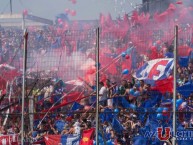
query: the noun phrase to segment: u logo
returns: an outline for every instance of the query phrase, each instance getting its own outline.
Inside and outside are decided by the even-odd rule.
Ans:
[[[148,78],[151,79],[155,80],[160,79],[158,78],[164,74],[164,70],[165,70],[167,65],[169,61],[170,60],[162,60],[160,61],[153,66],[149,73]]]
[[[161,141],[167,141],[170,137],[170,133],[171,131],[169,127],[166,127],[165,129],[165,133],[163,137],[162,131],[163,133],[163,129],[164,128],[160,127],[156,129],[158,130],[157,131],[158,139]]]

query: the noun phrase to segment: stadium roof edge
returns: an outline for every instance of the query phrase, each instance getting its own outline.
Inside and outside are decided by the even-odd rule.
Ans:
[[[23,17],[23,15],[21,14],[0,14],[0,19],[22,19]]]
[[[36,16],[29,14],[25,15],[21,14],[0,14],[0,21],[11,20],[13,21],[18,20],[22,20],[22,18],[25,22],[25,20],[29,20],[31,21],[40,23],[45,24],[52,25],[54,24],[52,20],[47,19]]]

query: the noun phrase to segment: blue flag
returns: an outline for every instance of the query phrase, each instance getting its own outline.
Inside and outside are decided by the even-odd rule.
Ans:
[[[115,133],[123,133],[121,132],[125,129],[123,127],[117,118],[113,118],[112,125],[113,129],[117,132]]]
[[[62,135],[61,137],[61,141],[62,145],[79,145],[80,137],[79,135]]]
[[[121,103],[122,105],[122,97],[114,97],[113,100],[113,104],[115,107],[116,109]]]
[[[123,107],[126,108],[130,108],[130,104],[126,99],[122,97],[122,102],[121,102]]]
[[[79,104],[80,103],[74,102],[72,106],[70,112],[72,112],[68,114],[68,116],[72,116],[74,111],[76,111],[76,110],[84,108],[84,106]]]
[[[168,58],[173,58],[174,56],[175,55],[171,52],[167,52],[166,54],[165,52],[165,57]]]
[[[112,112],[112,110],[108,108],[106,108],[103,113],[100,113],[100,118],[102,122],[106,122],[104,121],[111,122],[112,121],[113,115],[111,112]]]
[[[188,65],[189,60],[189,56],[185,57],[180,57],[179,60],[179,65],[182,67],[187,67]]]
[[[156,132],[157,131],[157,127],[159,127],[159,123],[158,122],[154,120],[150,120],[149,122],[150,128],[151,131],[155,131]]]
[[[133,74],[133,77],[137,78],[139,80],[143,80],[147,82],[152,83],[158,80],[162,80],[168,78],[170,75],[172,71],[174,63],[173,65],[173,59],[166,58],[162,58],[160,59],[155,59],[148,61]]]
[[[116,97],[112,99],[114,100],[112,101],[116,102],[116,105],[114,106],[118,107],[118,105],[120,105],[124,108],[129,109],[127,108],[136,109],[136,106],[134,104],[130,104],[124,97]]]
[[[133,138],[133,145],[147,145],[147,140],[142,136],[137,136]]]
[[[138,107],[139,108],[136,108],[137,113],[138,111],[138,119],[143,122],[145,121],[146,109],[143,107]]]
[[[158,91],[151,90],[149,93],[149,94],[151,98],[150,99],[153,106],[160,102],[162,97],[162,94]]]
[[[58,131],[61,132],[63,131],[65,124],[65,122],[61,120],[57,120],[55,123],[55,125]]]
[[[178,141],[178,145],[192,145],[193,143],[193,141],[191,140],[178,140],[177,143]]]
[[[84,106],[79,104],[80,103],[74,102],[71,108],[72,112],[73,111],[84,108]]]
[[[105,144],[101,133],[99,131],[98,135],[98,139],[99,145],[104,145]],[[109,140],[107,142],[106,140],[106,145],[114,145],[115,143],[113,141]],[[95,139],[93,144],[96,145],[96,141]]]
[[[98,141],[99,145],[104,145],[104,141],[101,133],[100,131],[98,134]],[[96,138],[93,143],[93,145],[96,145]]]
[[[193,94],[193,84],[188,82],[189,83],[184,84],[184,85],[177,88],[177,91],[184,97],[189,97],[192,92]]]
[[[152,108],[153,106],[150,99],[145,101],[144,102],[144,108]]]

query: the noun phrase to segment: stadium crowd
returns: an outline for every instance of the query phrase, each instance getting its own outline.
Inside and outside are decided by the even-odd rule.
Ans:
[[[173,79],[172,74],[168,77],[166,82],[162,82],[155,86],[145,80],[139,80],[131,75],[133,73],[146,62],[158,58],[173,58],[174,43],[172,38],[166,39],[168,33],[163,31],[164,35],[149,36],[143,35],[143,40],[148,42],[135,41],[141,38],[141,32],[148,28],[145,21],[149,15],[140,15],[135,12],[130,20],[125,18],[115,23],[111,20],[109,16],[104,21],[101,15],[100,22],[101,26],[104,30],[101,37],[103,38],[101,60],[102,67],[107,59],[114,65],[114,58],[119,57],[119,65],[115,65],[115,69],[109,68],[105,75],[103,71],[99,85],[99,115],[99,139],[101,143],[105,141],[109,144],[116,143],[122,145],[138,144],[143,142],[145,144],[158,144],[160,141],[156,138],[146,138],[142,137],[145,131],[156,131],[155,129],[160,126],[165,127],[172,127],[172,117]],[[68,85],[63,80],[51,81],[41,87],[32,88],[33,92],[30,92],[31,88],[27,91],[34,97],[35,110],[33,130],[31,130],[29,124],[25,124],[26,131],[25,138],[31,142],[43,144],[45,135],[65,135],[72,134],[81,135],[84,130],[90,129],[96,125],[95,119],[96,115],[96,88],[95,84],[84,80],[82,86],[71,86],[71,92]],[[192,109],[192,98],[193,92],[191,85],[193,78],[193,73],[192,42],[191,37],[184,37],[189,36],[187,30],[182,34],[180,30],[179,55],[177,69],[177,85],[178,91],[176,104],[178,113],[177,122],[178,129],[187,129],[193,127],[193,118],[190,112]],[[89,46],[82,42],[87,40],[87,38],[81,37],[78,44],[78,50],[74,49],[75,43],[62,35],[69,32],[60,25],[58,26],[48,26],[41,28],[31,28],[29,38],[29,43],[28,48],[34,53],[45,53],[51,49],[67,48],[69,56],[74,51],[81,51],[90,54]],[[21,62],[22,54],[22,30],[17,28],[5,28],[1,27],[0,40],[0,64],[7,63],[18,67],[17,61],[12,61],[17,59]],[[18,79],[15,85],[14,95],[18,97],[13,100],[13,115],[9,116],[7,125],[4,122],[6,117],[0,117],[0,135],[21,134],[21,121],[20,117],[14,115],[14,113],[20,113],[21,108],[17,101],[20,101],[21,93],[21,83]],[[1,108],[5,107],[5,101],[0,100]],[[142,43],[150,44],[148,49]],[[112,22],[115,25],[107,29]],[[111,33],[111,31],[116,28],[116,33]],[[105,54],[106,49],[111,56]],[[189,94],[183,93],[188,89]],[[171,11],[171,4],[167,11]],[[129,21],[133,26],[129,28]],[[112,39],[107,35],[110,32]],[[80,36],[81,34],[88,35],[81,31]],[[126,62],[127,67],[122,65]],[[164,17],[171,17],[172,14]],[[163,19],[163,14],[159,21]],[[1,92],[1,97],[5,94]],[[170,140],[166,142],[170,145]],[[158,21],[158,15],[155,19]],[[150,23],[150,26],[156,22]],[[93,57],[91,54],[87,57]],[[27,106],[25,111],[28,112]],[[136,28],[137,32],[133,32]],[[117,28],[116,25],[121,26]]]

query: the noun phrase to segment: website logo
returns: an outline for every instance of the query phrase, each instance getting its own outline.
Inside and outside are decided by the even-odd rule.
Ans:
[[[159,127],[155,130],[157,131],[145,131],[143,135],[145,138],[150,139],[157,138],[161,141],[166,141],[170,139],[171,137],[175,137],[177,141],[178,140],[193,140],[193,130],[180,130],[176,131],[176,135],[175,136],[171,128],[169,127],[161,128],[163,127]]]
[[[166,141],[170,138],[171,132],[171,128],[167,127],[165,129],[165,133],[163,132],[163,128],[162,127],[158,127],[157,130],[157,138],[161,141]]]

